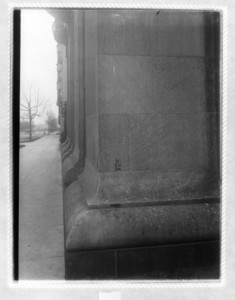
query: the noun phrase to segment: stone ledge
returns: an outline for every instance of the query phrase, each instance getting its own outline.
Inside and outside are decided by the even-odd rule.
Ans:
[[[220,229],[220,205],[217,203],[183,204],[167,205],[161,205],[140,207],[96,208],[90,208],[87,204],[81,190],[79,180],[75,180],[65,191],[64,197],[65,231],[65,251],[78,251],[97,250],[121,248],[132,247],[140,247],[174,243],[202,241],[214,240],[219,239]]]
[[[90,161],[86,160],[83,170],[79,177],[82,192],[89,207],[112,206],[133,206],[142,204],[144,206],[151,204],[163,203],[169,200],[170,204],[177,200],[179,203],[197,200],[200,202],[219,199],[219,180],[218,176],[212,176],[203,170],[193,171],[164,172],[162,171],[157,172],[153,171],[131,171],[125,172],[121,171],[115,172],[100,172],[92,165]]]

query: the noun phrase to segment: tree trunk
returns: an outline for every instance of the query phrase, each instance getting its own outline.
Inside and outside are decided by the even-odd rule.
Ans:
[[[32,139],[32,121],[30,117],[29,119],[29,140],[31,143]]]

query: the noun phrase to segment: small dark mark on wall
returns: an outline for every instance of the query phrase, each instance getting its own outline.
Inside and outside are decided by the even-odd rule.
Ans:
[[[160,10],[159,9],[156,13],[156,15],[160,14]]]
[[[115,167],[115,171],[117,171],[121,170],[121,164],[119,160],[117,159],[116,158]]]
[[[117,207],[115,208],[121,207],[121,205],[117,203],[118,204],[113,203],[115,204],[110,204],[110,207]],[[117,218],[119,218],[115,215],[113,215]]]

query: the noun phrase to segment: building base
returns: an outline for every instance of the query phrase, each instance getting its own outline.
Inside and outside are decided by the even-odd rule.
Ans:
[[[185,279],[189,280],[202,279],[219,279],[220,275],[220,245],[218,241],[209,241],[207,242],[197,243],[175,244],[152,247],[117,249],[100,251],[66,252],[65,257],[65,278],[71,280],[149,280],[181,280]]]

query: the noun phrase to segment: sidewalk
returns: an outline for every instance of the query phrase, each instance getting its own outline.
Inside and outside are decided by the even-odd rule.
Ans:
[[[61,165],[61,161],[59,147],[59,135],[55,134],[49,134],[40,139],[30,143],[26,143],[24,147],[20,149],[20,176],[19,181],[20,185],[19,198],[19,279],[64,279],[64,256],[63,233],[63,217],[62,194]]]

